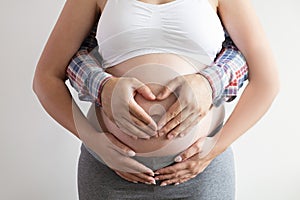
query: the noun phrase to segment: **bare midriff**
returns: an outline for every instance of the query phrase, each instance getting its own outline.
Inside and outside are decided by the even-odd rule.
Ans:
[[[198,139],[206,136],[222,122],[224,118],[224,111],[223,107],[212,107],[205,117],[192,129],[183,137],[177,137],[171,140],[167,139],[166,135],[158,137],[152,137],[149,139],[135,139],[122,131],[111,121],[107,118],[102,109],[98,108],[94,109],[90,109],[90,112],[95,112],[97,119],[102,130],[110,132],[125,144],[132,148],[138,155],[145,156],[161,156],[174,155],[186,149]],[[158,94],[166,83],[178,76],[197,73],[197,71],[205,66],[198,65],[196,66],[182,57],[172,54],[150,54],[146,55],[138,56],[127,60],[114,66],[107,68],[106,71],[116,77],[132,77],[136,78],[147,85],[156,96]],[[135,97],[136,102],[157,122],[169,108],[177,99],[176,95],[172,94],[165,99],[160,101],[156,100],[147,100],[137,93]],[[113,98],[118,98],[113,95]]]

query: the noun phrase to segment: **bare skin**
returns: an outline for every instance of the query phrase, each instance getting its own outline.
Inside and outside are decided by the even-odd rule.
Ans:
[[[202,85],[200,75],[194,74],[197,72],[194,66],[184,60],[180,57],[170,54],[149,54],[135,57],[107,69],[108,72],[116,77],[133,77],[139,80],[144,84],[148,86],[155,95],[159,94],[166,84],[177,77],[177,79],[181,77],[184,83],[193,79],[194,82],[189,82],[183,90],[188,91],[181,100],[172,92],[160,100],[151,100],[145,99],[142,95],[136,94],[133,98],[141,108],[148,114],[157,121],[161,120],[172,105],[183,107],[184,112],[174,119],[176,123],[174,128],[178,125],[179,130],[174,130],[187,135],[187,137],[174,138],[172,141],[166,134],[157,135],[157,137],[151,137],[146,140],[142,138],[132,138],[125,133],[118,130],[118,128],[111,125],[106,131],[110,132],[138,153],[154,152],[160,150],[168,145],[168,150],[163,151],[163,153],[170,153],[164,155],[174,155],[184,150],[201,137],[207,136],[210,130],[214,130],[224,119],[219,119],[218,115],[223,115],[223,111],[219,108],[214,108],[212,112],[206,118],[206,113],[202,115],[198,108],[197,102],[207,98],[206,96],[203,99],[203,94],[211,93],[208,88],[196,87],[198,85]],[[107,83],[102,94],[104,102],[111,104],[113,110],[114,108],[112,105],[119,106],[114,101],[124,89],[124,85],[117,83],[112,89],[109,82]],[[192,118],[194,127],[194,131],[187,131],[181,122],[193,113],[197,113],[196,119]],[[105,119],[105,115],[101,114],[101,110],[96,109],[99,120]],[[211,126],[212,114],[218,121]],[[118,107],[114,116],[119,115],[127,115],[119,112]],[[164,156],[159,153],[151,156]],[[211,96],[207,97],[211,100]],[[136,121],[133,117],[132,121]],[[159,75],[156,74],[159,70]],[[208,103],[207,107],[211,106]],[[204,119],[199,122],[201,118]],[[112,94],[111,98],[109,94]],[[128,115],[130,114],[128,110]]]
[[[160,175],[169,174],[166,184],[179,183],[188,180],[205,169],[208,163],[221,153],[260,119],[269,108],[278,91],[279,84],[275,61],[265,35],[257,18],[249,2],[240,0],[220,0],[217,5],[217,9],[224,25],[235,43],[245,56],[247,60],[250,74],[249,82],[233,112],[218,135],[218,140],[216,140],[216,144],[203,158],[196,155],[192,159],[183,161],[181,167],[176,169],[186,168],[185,172],[180,172],[179,176],[175,180],[174,170],[162,169],[157,171]],[[91,28],[99,11],[99,3],[92,0],[87,1],[79,0],[68,0],[56,25],[47,43],[39,61],[35,74],[33,85],[35,91],[40,101],[48,113],[63,126],[79,137],[79,133],[74,122],[74,110],[72,107],[72,98],[65,84],[65,67],[70,59],[75,53]],[[96,132],[89,124],[76,105],[75,108],[76,117],[81,119],[81,124],[85,129],[85,134],[80,134],[80,138],[84,141],[95,139]],[[194,169],[198,166],[194,172],[190,173],[190,169]],[[164,180],[161,176],[160,180]]]

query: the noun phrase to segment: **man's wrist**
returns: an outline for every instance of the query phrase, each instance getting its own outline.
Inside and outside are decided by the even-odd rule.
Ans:
[[[103,89],[107,82],[113,78],[115,77],[111,75],[112,76],[108,76],[102,80],[98,89],[98,97],[96,101],[96,105],[102,107],[103,103],[102,98]]]
[[[208,95],[212,97],[210,98],[213,98],[213,89],[207,77],[206,77],[200,73],[197,73],[197,75],[201,77],[201,81],[205,83],[204,84],[208,92]]]
[[[205,85],[207,90],[211,96],[212,98],[213,96],[213,94],[214,90],[207,77],[201,74],[202,73],[197,73],[199,77],[200,75],[202,79],[203,83],[204,81],[204,85]]]
[[[224,91],[224,84],[223,84],[225,80],[224,79],[224,71],[222,71],[223,69],[215,64],[211,66],[209,66],[198,73],[205,77],[209,84],[212,90],[212,97],[213,103],[215,106],[219,106],[223,101],[223,95],[222,95]]]

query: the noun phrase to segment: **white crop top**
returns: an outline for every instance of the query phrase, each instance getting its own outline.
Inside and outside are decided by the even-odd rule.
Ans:
[[[193,59],[209,66],[213,61],[216,55],[221,49],[224,39],[224,32],[220,21],[216,13],[211,6],[208,0],[174,0],[170,2],[162,4],[153,4],[147,3],[137,0],[107,0],[105,7],[101,15],[96,36],[99,44],[99,52],[102,58],[102,67],[105,68],[111,67],[126,60],[137,56],[154,53],[171,53]]]

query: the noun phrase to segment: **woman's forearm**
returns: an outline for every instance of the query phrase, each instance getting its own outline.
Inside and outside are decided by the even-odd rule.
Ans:
[[[88,134],[89,133],[95,132],[95,130],[89,123],[76,104],[73,100],[69,91],[63,80],[57,77],[47,75],[44,73],[37,70],[34,78],[33,85],[33,89],[42,105],[49,115],[54,118],[57,122],[76,136],[76,137],[80,138],[84,135],[82,133]]]
[[[93,130],[77,106],[73,101],[69,91],[65,84],[66,70],[66,66],[90,30],[99,12],[96,0],[87,1],[67,0],[60,15],[53,29],[47,42],[37,65],[33,82],[33,88],[45,110],[60,124],[78,137],[83,137],[79,133],[81,129],[88,133]]]
[[[257,90],[257,87],[253,84],[249,83],[246,87],[240,99],[232,113],[217,136],[217,142],[212,152],[213,155],[218,154],[223,151],[233,143],[237,139],[242,135],[250,128],[263,116],[270,106],[277,93],[277,88],[269,86],[264,88],[266,89]]]
[[[249,82],[242,94],[236,106],[221,130],[218,135],[218,140],[212,153],[213,154],[218,154],[218,152],[223,151],[257,122],[267,111],[271,105],[279,90],[279,80],[276,63],[271,50],[271,49],[265,39],[265,43],[263,42],[258,45],[252,46],[248,52],[245,55],[247,59],[250,70],[249,71]]]
[[[219,133],[217,137],[217,142],[211,154],[216,154],[225,149],[250,128],[262,117],[271,105],[279,90],[279,79],[277,71],[277,65],[271,49],[265,34],[253,9],[249,1],[231,0],[219,0],[219,10],[223,23],[237,46],[246,58],[249,69],[249,82],[231,115],[230,115],[223,128]]]
[[[248,51],[245,55],[247,59],[250,70],[249,82],[242,94],[236,106],[221,130],[218,135],[218,140],[215,146],[215,152],[218,152],[220,150],[224,150],[234,142],[238,138],[242,135],[258,121],[267,111],[271,105],[279,90],[279,80],[276,63],[271,50],[268,43],[266,42],[249,48],[254,50]]]

